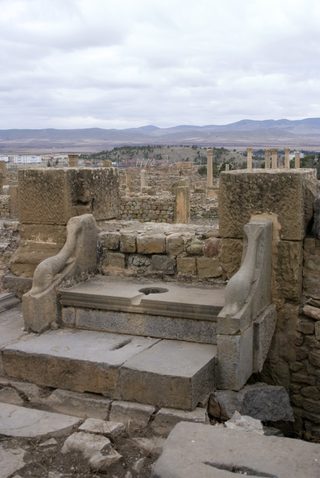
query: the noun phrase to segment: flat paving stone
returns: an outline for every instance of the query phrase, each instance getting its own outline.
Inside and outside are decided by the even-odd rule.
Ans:
[[[8,449],[4,449],[0,444],[0,478],[7,478],[13,475],[17,471],[21,469],[21,468],[25,466],[24,457],[26,451],[20,448]]]
[[[215,345],[200,344],[170,340],[162,340],[149,349],[128,360],[121,369],[121,394],[123,400],[134,401],[151,404],[161,407],[179,408],[185,410],[191,410],[214,388],[215,378],[215,358],[217,349]]]
[[[62,436],[69,433],[76,427],[81,424],[82,420],[78,418],[34,409],[29,409],[9,404],[2,403],[0,406],[0,434],[15,437],[26,437],[28,438],[44,436]]]
[[[23,330],[24,324],[22,313],[22,308],[23,307],[19,306],[9,310],[0,313],[0,331],[1,329],[0,338],[0,348],[9,343],[13,341],[17,340],[24,335],[27,335],[27,332]]]
[[[192,477],[211,478],[232,478],[237,474],[268,478],[299,478],[303,477],[314,478],[320,478],[320,445],[293,439],[266,436],[262,436],[252,433],[209,426],[182,422],[178,424],[170,434],[163,446],[163,451],[152,472],[151,478],[188,478]]]
[[[12,378],[26,380],[41,385],[57,388],[64,388],[75,391],[100,393],[113,397],[117,387],[119,369],[124,362],[157,343],[158,339],[111,334],[100,332],[63,329],[59,329],[54,331],[50,331],[22,342],[8,346],[3,349],[3,365],[6,373]]]

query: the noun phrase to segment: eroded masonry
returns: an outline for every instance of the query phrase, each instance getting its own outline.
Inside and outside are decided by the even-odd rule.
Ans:
[[[218,183],[199,179],[188,165],[181,166],[175,175],[168,167],[160,172],[152,169],[121,172],[111,167],[96,168],[32,169],[20,172],[14,195],[18,191],[20,246],[9,253],[2,287],[22,298],[24,323],[27,331],[38,333],[20,341],[3,344],[1,349],[0,372],[11,379],[22,380],[68,392],[101,394],[108,402],[111,415],[126,402],[148,407],[154,428],[160,426],[169,410],[177,410],[187,420],[206,423],[209,417],[220,420],[230,418],[234,411],[251,414],[246,408],[250,394],[268,393],[281,395],[280,402],[285,403],[289,394],[292,409],[256,417],[279,426],[289,435],[298,432],[320,440],[320,274],[319,187],[315,169],[277,169],[276,150],[272,151],[273,168],[252,169],[251,151],[248,147],[248,169],[222,172]],[[9,184],[0,198],[2,215],[10,208]],[[209,217],[207,224],[191,223],[196,211]],[[270,165],[270,151],[266,149],[266,163]],[[208,165],[212,160],[212,152],[208,150]],[[214,219],[213,206],[219,217]]]

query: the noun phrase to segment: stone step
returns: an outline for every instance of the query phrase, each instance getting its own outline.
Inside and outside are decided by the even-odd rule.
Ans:
[[[121,333],[126,334],[212,344],[216,344],[217,327],[216,322],[217,316],[224,305],[224,287],[213,289],[212,286],[189,286],[172,283],[163,283],[143,282],[130,280],[116,280],[103,276],[96,276],[95,278],[70,288],[60,290],[62,309],[62,326]]]
[[[6,310],[8,310],[16,306],[20,303],[20,301],[14,294],[9,292],[10,293],[1,293],[0,296],[0,313]]]
[[[25,380],[39,385],[79,392],[88,392],[99,393],[109,398],[144,403],[162,407],[178,408],[190,411],[214,389],[216,345],[200,344],[178,341],[172,341],[94,331],[88,331],[73,329],[59,329],[47,332],[39,336],[27,335],[21,340],[13,344],[5,345],[2,349],[2,363],[5,374],[12,379]]]

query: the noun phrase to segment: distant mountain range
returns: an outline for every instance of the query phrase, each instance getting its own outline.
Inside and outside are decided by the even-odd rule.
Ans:
[[[274,147],[283,148],[320,149],[320,118],[307,118],[307,119],[291,121],[286,119],[257,121],[251,120],[244,120],[226,125],[208,125],[204,126],[188,125],[183,125],[167,128],[161,128],[151,125],[136,128],[122,129],[102,129],[98,128],[78,129],[18,129],[0,130],[0,154],[19,152],[31,153],[78,152],[93,152],[118,146],[133,145],[189,145],[242,148],[251,147],[257,148]]]

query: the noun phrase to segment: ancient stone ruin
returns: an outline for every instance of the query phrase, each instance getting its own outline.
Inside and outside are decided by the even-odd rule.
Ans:
[[[186,436],[202,437],[194,464],[184,457],[175,476],[219,476],[219,470],[256,476],[300,476],[308,454],[320,462],[317,447],[303,449],[299,471],[285,475],[282,467],[270,467],[270,457],[277,452],[280,442],[270,441],[258,467],[250,453],[245,453],[234,437],[238,432],[208,426],[209,421],[237,421],[234,414],[248,415],[276,428],[286,435],[320,440],[320,408],[319,341],[320,307],[318,184],[314,169],[277,169],[276,150],[272,150],[272,168],[252,169],[252,151],[248,148],[248,169],[221,172],[218,191],[212,180],[202,185],[205,196],[218,201],[219,219],[203,224],[191,223],[192,209],[199,185],[190,174],[174,177],[168,172],[172,182],[164,194],[154,195],[152,181],[158,180],[151,170],[122,173],[108,165],[102,168],[34,169],[18,172],[20,245],[12,255],[2,284],[22,299],[24,330],[1,342],[0,375],[11,381],[33,384],[53,390],[45,402],[49,410],[83,417],[87,410],[78,404],[78,415],[67,401],[79,403],[87,396],[88,409],[104,405],[105,413],[99,412],[91,417],[124,423],[130,433],[131,421],[146,425],[158,436],[166,436],[179,421],[190,421],[176,427],[165,444],[163,453],[151,475],[155,477],[170,477],[169,471],[176,468],[171,450],[189,449],[184,442]],[[203,441],[215,443],[220,438],[222,443],[232,443],[236,450],[232,459],[221,454],[211,459]],[[319,465],[309,464],[308,476],[318,476]],[[246,446],[250,448],[261,442],[255,436]],[[270,164],[270,150],[266,150],[266,165]],[[208,150],[208,166],[212,160],[212,151]]]

